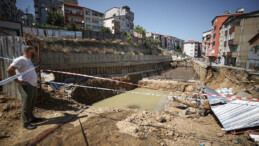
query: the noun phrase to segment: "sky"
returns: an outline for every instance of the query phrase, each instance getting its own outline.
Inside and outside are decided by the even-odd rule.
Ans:
[[[79,5],[85,7],[104,13],[107,10],[113,7],[121,7],[126,5],[130,7],[131,11],[134,12],[135,17],[134,22],[134,26],[139,25],[145,28],[147,32],[153,32],[160,33],[165,35],[169,35],[185,40],[193,40],[202,41],[202,33],[206,31],[211,29],[211,21],[215,16],[224,14],[224,11],[230,10],[232,14],[236,12],[234,11],[239,8],[244,8],[246,12],[250,12],[254,11],[259,10],[259,0],[79,0]],[[34,7],[33,0],[17,0],[16,6],[24,11],[29,5],[29,12],[34,14]]]

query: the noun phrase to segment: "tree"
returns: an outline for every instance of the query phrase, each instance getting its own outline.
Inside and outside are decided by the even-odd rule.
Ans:
[[[140,33],[138,34],[142,34],[143,39],[144,38],[146,34],[146,30],[142,27],[138,25],[136,27],[135,25],[134,32]]]
[[[100,31],[106,33],[110,33],[111,35],[112,31],[110,28],[106,27],[102,27]]]
[[[127,32],[123,32],[122,35],[125,36],[126,36],[128,44],[130,41],[131,43],[132,38],[131,34]]]
[[[76,26],[75,22],[71,21],[73,22],[70,22],[67,26],[68,29],[73,31],[77,31],[78,29]]]
[[[144,41],[144,45],[147,47],[155,48],[158,44],[161,44],[161,41],[160,40],[149,37],[146,37]]]
[[[64,16],[60,13],[52,11],[48,11],[48,19],[47,23],[51,25],[57,26],[64,27]]]

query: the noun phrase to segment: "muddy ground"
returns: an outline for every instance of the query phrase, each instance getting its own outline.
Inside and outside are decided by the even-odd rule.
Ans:
[[[212,114],[202,117],[197,116],[194,112],[187,115],[183,115],[183,109],[179,108],[180,103],[176,103],[171,105],[171,110],[164,112],[159,112],[141,111],[128,109],[124,110],[110,107],[91,107],[66,124],[44,139],[37,145],[84,145],[85,142],[78,119],[82,122],[83,128],[89,145],[163,145],[198,145],[203,142],[206,145],[255,145],[247,134],[235,135],[227,135],[222,131],[220,126],[215,119]],[[0,97],[0,111],[1,115],[0,126],[1,136],[0,141],[0,145],[27,145],[46,131],[70,116],[83,107],[83,105],[70,100],[67,98],[63,98],[62,94],[53,93],[49,95],[45,95],[46,99],[44,99],[42,103],[38,103],[33,113],[38,117],[43,117],[48,119],[41,123],[35,124],[39,127],[34,130],[30,131],[23,128],[21,123],[20,108],[21,104],[19,100],[12,97],[1,94]],[[238,144],[234,143],[238,141],[242,142]]]
[[[246,133],[238,135],[228,135],[222,130],[220,124],[209,110],[202,116],[197,115],[197,108],[189,105],[191,110],[188,114],[183,114],[187,106],[182,101],[176,100],[174,101],[168,101],[166,105],[166,111],[162,112],[140,111],[134,108],[124,109],[119,109],[111,107],[90,107],[76,117],[41,141],[38,145],[86,145],[79,121],[79,117],[82,124],[83,130],[89,145],[139,145],[199,145],[203,143],[206,145],[256,145]],[[76,101],[68,93],[69,89],[62,87],[60,91],[52,90],[45,86],[42,99],[39,99],[33,113],[38,117],[46,118],[46,121],[35,124],[39,127],[34,130],[27,130],[22,127],[20,110],[21,106],[20,100],[14,98],[0,93],[0,145],[27,145],[33,141],[49,129],[54,127],[69,117],[72,116],[85,105]],[[101,100],[105,94],[111,96],[119,94],[117,93],[106,93],[111,91],[100,92],[92,89],[86,90],[79,91],[82,93],[81,98],[92,97]],[[184,85],[173,86],[173,88],[168,87],[168,89],[173,89],[183,91],[196,91],[196,84],[185,83]],[[82,83],[86,85],[96,84],[102,87],[110,86],[111,88],[116,86],[116,84],[110,84],[100,81],[92,80],[87,83]],[[145,82],[144,85],[153,85],[160,88],[161,83],[149,83]],[[122,80],[136,82],[128,77],[123,77]],[[127,87],[123,86],[124,89],[133,90]]]

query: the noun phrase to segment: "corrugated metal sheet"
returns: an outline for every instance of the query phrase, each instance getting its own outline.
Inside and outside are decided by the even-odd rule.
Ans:
[[[213,106],[213,104],[222,103],[223,103],[229,100],[228,98],[222,97],[211,96],[207,96],[211,105],[211,108],[214,113],[221,123],[225,131],[228,131],[240,129],[252,127],[259,126],[259,102],[255,102],[239,100],[230,101],[227,103],[223,105],[219,105]],[[205,85],[205,90],[207,94],[210,94],[219,95],[217,92],[210,88],[206,86]]]
[[[223,97],[211,96],[207,96],[209,100],[209,102],[211,105],[219,103],[224,103],[229,100],[230,100],[230,99]],[[212,89],[206,86],[205,87],[205,92],[208,94],[219,95],[219,93]]]
[[[235,100],[223,105],[213,106],[210,107],[219,120],[224,128],[225,131],[228,131],[240,129],[252,127],[259,126],[259,102],[255,102],[239,100]]]

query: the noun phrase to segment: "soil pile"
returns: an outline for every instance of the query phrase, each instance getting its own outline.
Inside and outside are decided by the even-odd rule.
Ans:
[[[219,67],[217,68],[208,68],[206,69],[201,67],[197,64],[193,62],[194,68],[199,75],[200,75],[201,83],[206,85],[211,88],[215,90],[225,88],[232,88],[233,90],[233,94],[235,95],[239,92],[241,91],[246,92],[252,95],[253,98],[259,98],[259,83],[259,77],[255,75],[252,75],[247,72],[243,70],[224,68]]]

